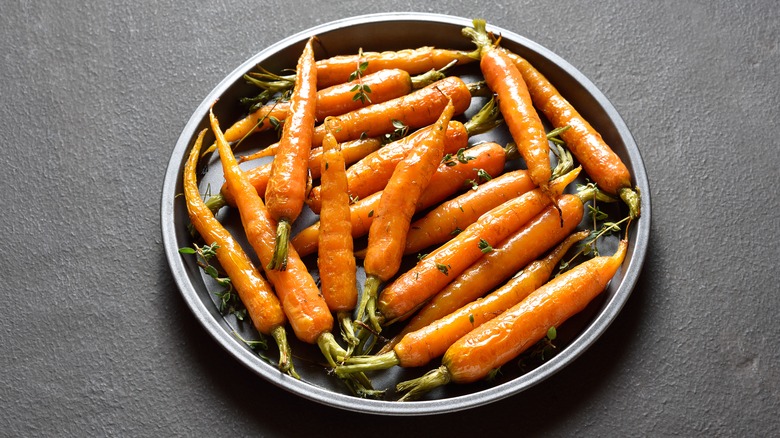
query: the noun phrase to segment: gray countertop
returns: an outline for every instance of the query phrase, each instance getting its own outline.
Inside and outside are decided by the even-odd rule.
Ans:
[[[2,274],[0,423],[6,436],[327,436],[369,433],[373,436],[509,434],[556,436],[776,436],[780,434],[780,324],[780,277],[777,273],[780,198],[779,141],[780,8],[772,2],[520,2],[475,7],[451,0],[435,7],[406,2],[216,2],[187,5],[166,0],[137,2],[3,2],[0,26],[2,101],[0,117],[4,141]],[[220,80],[253,54],[288,35],[343,17],[389,11],[413,11],[477,17],[524,36],[559,54],[593,81],[618,109],[640,147],[651,186],[653,217],[649,249],[640,281],[616,321],[584,355],[552,378],[514,397],[463,412],[425,417],[398,418],[352,413],[310,402],[266,382],[237,362],[207,335],[178,292],[163,251],[159,217],[162,181],[172,149],[191,113]]]

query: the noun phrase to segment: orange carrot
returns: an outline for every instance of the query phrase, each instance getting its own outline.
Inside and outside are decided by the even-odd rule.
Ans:
[[[378,301],[377,310],[383,325],[387,325],[406,317],[483,255],[482,251],[483,241],[490,245],[497,245],[543,210],[551,202],[551,198],[557,198],[568,184],[580,173],[578,168],[550,183],[550,190],[547,194],[539,188],[526,193],[503,204],[482,215],[478,221],[469,226],[461,233],[425,257],[414,267],[400,276],[384,289]]]
[[[574,230],[581,221],[584,213],[583,202],[577,195],[563,195],[559,200],[560,214],[556,208],[550,206],[524,226],[474,263],[426,303],[409,321],[401,331],[382,347],[379,354],[390,350],[404,335],[422,328],[480,297],[516,272],[533,259],[538,257]]]
[[[504,148],[495,143],[483,143],[464,151],[465,162],[457,162],[455,166],[441,164],[418,200],[416,211],[421,211],[442,201],[458,191],[465,188],[468,181],[480,181],[481,176],[480,169],[492,177],[500,175],[504,168],[507,157]],[[358,238],[366,235],[374,219],[382,192],[380,191],[354,202],[350,207],[353,238]],[[318,236],[320,232],[320,226],[318,222],[298,232],[290,242],[302,256],[313,253],[317,248]],[[454,126],[451,121],[449,127]]]
[[[321,296],[318,288],[306,267],[294,251],[290,251],[288,270],[280,271],[265,269],[266,274],[279,296],[290,323],[298,338],[305,342],[315,343],[318,337],[332,328],[333,319],[324,300]],[[233,192],[247,238],[262,263],[266,266],[273,255],[274,223],[262,200],[251,185],[247,181],[237,163],[230,147],[223,137],[216,117],[211,113],[211,127],[214,132],[227,183]]]
[[[217,118],[210,111],[210,123],[214,133],[226,180],[235,196],[236,202],[247,239],[265,268],[268,279],[273,285],[282,305],[284,311],[296,335],[301,341],[317,345],[331,367],[335,367],[337,361],[347,356],[347,352],[336,341],[331,332],[333,325],[333,317],[325,301],[307,268],[294,249],[289,250],[287,269],[282,271],[267,268],[274,255],[274,232],[273,221],[263,202],[252,185],[248,182],[221,130]],[[363,374],[344,378],[345,383],[357,394],[370,394],[373,390],[367,378]]]
[[[405,254],[412,254],[434,245],[443,243],[475,221],[483,214],[507,201],[535,188],[526,170],[515,170],[501,175],[481,185],[475,190],[471,190],[451,200],[441,204],[413,223],[407,238]]]
[[[419,378],[399,383],[396,389],[406,392],[401,401],[414,399],[433,388],[450,383],[468,383],[483,379],[492,371],[511,360],[543,338],[551,327],[557,327],[582,310],[604,290],[622,264],[627,251],[627,240],[622,240],[616,252],[611,256],[600,256],[584,262],[554,278],[520,302],[503,313],[468,333],[450,346],[442,358],[442,365]]]
[[[387,69],[378,71],[355,80],[323,89],[318,90],[315,117],[317,121],[322,121],[327,117],[341,115],[373,103],[381,103],[407,94],[416,89],[424,87],[437,80],[444,78],[443,74],[437,71],[428,72],[418,76],[412,77],[407,72],[397,69]],[[225,131],[226,139],[231,142],[239,141],[254,132],[259,132],[274,128],[286,118],[289,110],[289,101],[278,101],[266,105],[254,111],[234,124]],[[240,162],[262,157],[274,155],[277,147],[268,147],[250,155],[239,158]],[[366,98],[360,99],[354,88],[359,80],[361,86],[368,87],[369,92],[365,93]]]
[[[407,333],[390,351],[372,356],[353,356],[345,360],[346,365],[338,367],[340,372],[368,371],[388,368],[395,365],[406,367],[423,366],[435,358],[441,356],[458,339],[516,304],[547,282],[559,262],[572,245],[588,236],[589,231],[583,231],[569,236],[545,258],[530,263],[515,277],[498,289],[481,299],[471,302],[417,330]]]
[[[352,164],[380,148],[383,142],[378,138],[364,138],[343,143],[341,146],[341,151],[346,164]],[[246,170],[245,173],[250,182],[255,188],[260,196],[264,197],[268,181],[271,171],[271,163],[268,163]],[[232,194],[226,184],[223,184],[218,194],[208,199],[207,204],[211,210],[215,212],[226,205],[235,206],[235,202],[233,198]],[[311,150],[309,158],[309,171],[312,178],[320,178],[320,164],[323,153],[323,148],[316,148]]]
[[[216,256],[229,278],[232,286],[237,293],[257,331],[263,334],[272,336],[278,345],[279,351],[279,368],[282,372],[298,377],[293,366],[290,347],[287,341],[285,326],[287,319],[278,299],[269,285],[234,238],[214,217],[201,198],[198,188],[196,170],[199,155],[206,130],[204,128],[199,134],[186,162],[184,173],[184,191],[188,214],[195,229],[206,242],[216,243]]]
[[[363,72],[367,74],[386,69],[395,68],[403,70],[413,75],[419,74],[432,70],[440,70],[453,64],[458,65],[466,64],[475,61],[469,52],[428,47],[396,51],[376,52],[362,52],[358,54],[337,56],[317,61],[318,82],[320,87],[326,87],[346,82],[355,70],[355,66],[363,63],[367,66]]]
[[[351,320],[351,311],[355,308],[358,296],[356,276],[356,263],[353,251],[350,216],[350,200],[346,190],[347,184],[344,160],[337,143],[332,135],[327,135],[323,144],[324,151],[321,163],[322,185],[322,210],[320,214],[321,232],[319,236],[319,250],[317,262],[322,293],[330,310],[336,313],[342,329],[342,333],[349,346],[354,347],[358,343]]]
[[[317,79],[312,46],[314,39],[310,38],[305,47],[298,64],[296,81],[291,100],[289,116],[284,124],[278,154],[272,163],[271,173],[266,190],[265,199],[271,217],[278,223],[274,254],[269,266],[272,270],[285,270],[287,263],[288,241],[292,223],[298,216],[303,208],[308,182],[308,161],[311,149],[314,124],[314,115],[316,104],[316,91]]]
[[[537,186],[545,188],[550,180],[552,172],[549,155],[550,151],[543,124],[534,108],[526,85],[520,73],[504,51],[499,49],[494,45],[485,29],[485,20],[474,20],[474,28],[464,28],[463,33],[470,36],[479,49],[481,58],[480,68],[488,85],[498,96],[500,108],[510,132],[528,168],[531,178]]]
[[[599,134],[558,91],[547,79],[526,60],[515,54],[507,52],[513,63],[523,76],[534,104],[555,127],[571,126],[560,135],[570,152],[576,157],[589,177],[604,191],[610,194],[620,196],[629,207],[632,218],[640,216],[640,204],[639,193],[632,189],[630,173],[625,165]]]
[[[379,284],[389,279],[397,273],[401,263],[406,236],[421,193],[427,187],[443,156],[445,132],[456,108],[451,99],[447,104],[433,128],[429,131],[427,139],[410,152],[396,167],[382,195],[372,224],[369,230],[367,254],[364,263],[366,282],[358,309],[357,318],[361,321],[365,312],[374,327],[379,329],[374,316],[373,309]]]
[[[433,126],[427,126],[382,148],[360,160],[348,169],[349,193],[353,199],[360,199],[382,190],[391,176],[396,166],[411,149],[415,148],[417,143],[424,140]],[[501,120],[497,120],[498,112],[495,102],[491,100],[465,124],[457,121],[450,121],[446,134],[445,140],[444,153],[450,156],[468,147],[468,137],[486,132],[499,124]],[[307,199],[307,204],[315,213],[319,213],[319,187],[313,187]],[[458,161],[453,158],[452,163]]]
[[[451,99],[454,106],[454,115],[459,115],[467,110],[471,102],[471,88],[458,77],[447,77],[428,86],[401,97],[386,102],[374,104],[342,115],[328,118],[316,128],[312,140],[314,145],[319,145],[326,132],[331,131],[339,142],[355,139],[366,136],[373,137],[393,132],[399,122],[413,130],[430,125],[435,122],[447,104]]]

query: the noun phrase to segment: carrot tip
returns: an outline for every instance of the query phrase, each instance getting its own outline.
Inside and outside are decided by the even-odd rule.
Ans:
[[[407,392],[398,401],[410,401],[418,398],[427,392],[438,387],[448,384],[451,380],[451,375],[447,367],[443,365],[418,378],[398,383],[395,389],[400,392]]]
[[[284,271],[287,267],[287,263],[289,244],[289,239],[291,231],[291,225],[289,221],[285,220],[282,220],[278,222],[274,248],[273,252],[273,256],[266,268],[270,270]]]

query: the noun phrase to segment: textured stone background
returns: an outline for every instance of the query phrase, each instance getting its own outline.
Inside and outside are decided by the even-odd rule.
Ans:
[[[0,130],[3,134],[1,285],[0,428],[2,435],[133,436],[318,436],[348,430],[382,436],[409,434],[474,436],[504,433],[556,436],[677,435],[780,436],[780,324],[780,277],[777,273],[780,198],[779,145],[780,10],[773,1],[510,2],[469,6],[457,0],[433,6],[405,1],[194,2],[188,5],[168,0],[103,3],[3,1],[0,17]],[[653,219],[650,250],[639,285],[617,320],[590,350],[562,372],[520,396],[469,411],[426,418],[384,418],[349,413],[304,401],[254,376],[207,337],[179,295],[163,255],[159,219],[161,184],[170,152],[192,110],[221,79],[252,54],[287,35],[345,16],[392,11],[422,11],[481,18],[530,38],[562,56],[598,85],[623,116],[641,149],[652,187]]]

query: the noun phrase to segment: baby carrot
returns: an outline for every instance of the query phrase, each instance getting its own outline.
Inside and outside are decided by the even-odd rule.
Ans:
[[[216,256],[229,278],[257,331],[263,334],[272,336],[278,345],[279,351],[279,361],[278,366],[281,371],[295,377],[299,377],[293,368],[291,350],[287,340],[285,326],[287,319],[278,298],[247,255],[226,229],[218,222],[202,200],[198,189],[196,170],[199,155],[206,130],[204,128],[199,134],[186,162],[184,173],[184,191],[188,213],[192,225],[205,241],[216,243]]]
[[[510,52],[506,52],[525,80],[531,97],[535,105],[555,127],[570,126],[561,136],[570,152],[576,157],[589,177],[604,191],[610,194],[620,196],[629,207],[632,218],[640,216],[640,204],[639,193],[632,189],[630,172],[622,161],[606,143],[600,135],[557,90],[548,80],[525,59]]]
[[[274,255],[274,232],[273,221],[261,198],[245,177],[237,162],[230,146],[224,138],[216,117],[210,112],[210,124],[214,133],[225,177],[233,192],[247,239],[265,268],[266,274],[278,295],[284,311],[298,339],[306,343],[317,344],[330,366],[335,367],[337,361],[347,356],[347,352],[336,341],[331,332],[333,325],[333,318],[329,308],[307,268],[293,248],[289,251],[287,269],[283,271],[270,269],[267,267]],[[372,392],[370,383],[364,375],[344,378],[346,384],[356,393],[367,394]]]
[[[347,184],[344,160],[337,143],[332,135],[326,135],[323,145],[324,150],[321,162],[322,186],[322,209],[320,216],[321,232],[319,236],[319,249],[317,262],[322,293],[331,311],[336,313],[341,326],[343,337],[352,348],[359,340],[355,337],[351,319],[351,312],[356,306],[358,294],[356,282],[356,263],[353,251],[350,216],[350,199],[346,190]]]
[[[480,173],[481,169],[492,178],[500,175],[504,168],[507,157],[504,148],[495,143],[482,143],[464,151],[464,162],[459,161],[453,166],[445,164],[441,164],[422,193],[416,207],[416,211],[420,211],[437,204],[459,190],[464,189],[469,181],[480,181],[485,175]],[[355,201],[350,207],[353,238],[361,237],[367,234],[375,215],[382,193],[381,191]],[[318,222],[300,231],[290,242],[301,256],[312,254],[317,248],[320,226]],[[450,128],[457,122],[450,122]]]
[[[366,282],[358,309],[357,319],[362,321],[363,316],[366,312],[371,323],[377,331],[379,327],[374,317],[373,307],[380,283],[388,280],[398,272],[403,254],[403,249],[413,214],[422,191],[427,187],[443,156],[445,131],[455,110],[453,102],[449,100],[433,128],[429,132],[425,141],[419,143],[396,167],[386,187],[381,196],[374,220],[369,230],[367,254],[363,264],[366,274]]]
[[[515,277],[499,288],[483,298],[469,303],[419,329],[405,334],[402,338],[390,351],[372,356],[353,356],[345,360],[346,365],[338,367],[339,372],[367,371],[388,368],[395,365],[406,367],[422,366],[445,353],[452,344],[475,328],[490,320],[516,304],[547,282],[557,265],[572,245],[580,241],[589,235],[589,231],[583,231],[569,236],[549,254],[544,258],[530,263]]]
[[[565,194],[559,200],[560,213],[556,208],[549,206],[540,214],[474,263],[431,299],[411,318],[402,330],[382,347],[380,353],[388,351],[406,334],[422,328],[480,297],[509,277],[535,258],[540,256],[551,247],[563,239],[576,228],[581,221],[584,213],[583,202],[578,196]]]
[[[312,142],[312,134],[314,127],[314,115],[316,104],[316,91],[317,79],[312,46],[314,38],[310,38],[301,54],[297,69],[297,77],[291,100],[289,115],[284,124],[278,153],[273,161],[265,195],[268,210],[274,220],[278,223],[275,244],[274,254],[269,266],[273,270],[286,270],[289,236],[292,222],[297,218],[303,208],[308,182],[308,163]]]
[[[489,87],[498,95],[499,105],[509,131],[526,163],[531,178],[536,185],[544,189],[550,180],[552,173],[549,155],[550,151],[543,124],[534,108],[526,85],[522,76],[504,51],[494,45],[485,29],[486,24],[484,20],[474,20],[474,28],[463,28],[463,33],[470,36],[479,49],[481,59],[480,68]]]
[[[355,139],[365,136],[373,137],[391,133],[399,122],[413,130],[433,124],[451,99],[454,109],[454,115],[459,115],[467,110],[471,102],[471,88],[461,79],[457,77],[447,77],[404,96],[381,103],[374,104],[342,115],[328,118],[316,128],[313,137],[313,145],[319,145],[327,131],[331,131],[339,142]]]
[[[415,148],[417,143],[424,140],[433,126],[431,125],[393,142],[372,153],[354,164],[347,170],[349,194],[354,199],[361,199],[383,189],[397,165],[411,149]],[[446,131],[444,153],[452,155],[468,147],[468,137],[486,132],[501,123],[497,118],[499,112],[492,98],[481,110],[465,123],[450,121]],[[319,210],[320,198],[319,187],[314,187],[310,192],[306,203],[316,214]],[[453,158],[452,163],[458,161]]]
[[[397,69],[387,69],[378,71],[360,78],[360,85],[371,90],[367,93],[368,99],[359,99],[354,88],[357,80],[329,87],[318,91],[315,117],[317,121],[322,121],[327,117],[340,115],[374,103],[381,103],[407,94],[414,90],[428,85],[433,82],[444,78],[444,74],[437,71],[428,72],[424,74],[412,77],[407,72]],[[279,101],[267,104],[238,121],[225,131],[226,139],[231,142],[240,140],[252,133],[264,131],[275,127],[279,122],[283,122],[289,110],[289,101]],[[241,158],[240,162],[275,154],[276,147],[267,147],[253,154]]]
[[[341,144],[341,151],[346,164],[351,164],[356,162],[380,148],[383,142],[378,138],[362,138]],[[268,163],[246,170],[245,174],[260,196],[264,197],[268,181],[271,171],[271,163]],[[236,206],[232,194],[226,184],[223,184],[218,194],[208,199],[207,204],[212,211],[216,211],[226,205]],[[323,152],[323,148],[316,148],[311,150],[309,158],[309,171],[312,178],[320,178],[320,164]]]
[[[473,57],[468,52],[430,47],[421,47],[414,49],[408,49],[397,51],[373,52],[362,52],[358,54],[337,56],[317,61],[317,70],[319,87],[326,87],[341,83],[348,82],[350,77],[356,69],[357,65],[365,64],[364,74],[366,74],[386,69],[396,68],[407,72],[413,75],[421,74],[430,70],[439,70],[452,65],[461,65],[473,62]]]
[[[441,204],[430,211],[426,215],[412,223],[406,242],[405,254],[412,254],[434,245],[445,242],[479,218],[479,216],[511,199],[536,188],[525,170],[515,170],[503,174],[481,185],[474,190],[470,190],[459,196]]]
[[[556,277],[532,293],[523,300],[503,313],[468,333],[450,346],[442,357],[442,365],[419,378],[399,383],[396,388],[407,393],[399,400],[411,400],[434,388],[449,383],[468,383],[483,379],[493,370],[505,364],[543,338],[551,327],[557,327],[582,310],[603,291],[622,264],[627,250],[627,241],[622,239],[616,252],[611,256],[600,256],[584,262]]]
[[[414,267],[397,278],[383,290],[377,305],[377,319],[381,319],[384,326],[401,319],[405,318],[483,255],[484,242],[489,245],[497,245],[506,238],[533,218],[562,193],[563,189],[580,174],[578,168],[551,182],[549,192],[545,192],[538,188],[512,199],[482,215],[477,222],[470,225],[462,232],[426,256]]]

